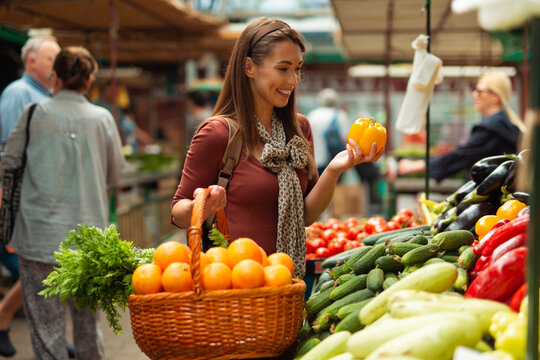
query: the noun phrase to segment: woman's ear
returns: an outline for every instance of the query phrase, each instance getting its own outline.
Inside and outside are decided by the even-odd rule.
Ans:
[[[245,66],[245,73],[248,78],[253,78],[254,76],[255,65],[253,61],[250,57],[246,57]]]

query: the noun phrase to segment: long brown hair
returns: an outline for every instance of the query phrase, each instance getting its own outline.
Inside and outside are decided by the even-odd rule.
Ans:
[[[292,41],[300,47],[301,51],[305,53],[305,46],[301,35],[296,31],[280,20],[262,17],[255,20],[248,25],[237,40],[231,55],[227,69],[222,89],[213,112],[213,116],[222,116],[234,119],[238,122],[244,143],[248,149],[248,154],[252,152],[258,140],[257,123],[255,115],[254,99],[250,89],[248,78],[245,73],[246,58],[250,57],[256,65],[261,65],[265,58],[270,57],[276,44],[283,41]],[[282,122],[286,135],[287,141],[295,135],[300,136],[305,142],[309,143],[300,128],[295,105],[295,96],[296,90],[294,89],[286,106],[282,108],[274,107],[274,111]],[[281,22],[283,26],[276,30],[264,35],[252,45],[253,38],[259,35],[268,25]],[[308,178],[315,171],[315,162],[310,154],[307,168]]]

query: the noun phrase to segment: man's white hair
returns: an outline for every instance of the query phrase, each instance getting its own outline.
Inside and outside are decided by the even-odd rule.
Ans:
[[[320,105],[326,107],[337,107],[339,103],[339,96],[337,92],[333,89],[329,88],[325,88],[320,91],[317,96],[317,100]]]
[[[55,37],[51,36],[37,36],[29,38],[21,50],[21,58],[24,64],[26,65],[27,58],[30,53],[37,53],[38,49],[42,46],[43,43],[48,42],[52,42],[56,43],[57,41]]]

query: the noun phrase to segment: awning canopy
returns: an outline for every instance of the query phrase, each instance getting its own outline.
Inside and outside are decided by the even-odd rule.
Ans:
[[[235,40],[234,34],[228,34],[220,30],[226,21],[210,15],[203,14],[178,1],[169,0],[5,0],[0,3],[0,23],[15,26],[22,29],[37,28],[51,28],[62,46],[71,45],[82,45],[87,47],[98,57],[107,57],[110,52],[110,38],[111,25],[115,26],[118,32],[117,49],[119,63],[154,62],[175,62],[189,58],[198,58],[204,53],[210,51],[227,58]],[[114,21],[111,14],[116,14]]]
[[[426,34],[426,11],[423,10],[426,0],[330,0],[341,29],[340,42],[347,57],[352,60],[357,61],[391,62],[412,61],[413,52],[411,42],[420,34]],[[500,44],[492,40],[490,34],[481,28],[478,24],[476,13],[454,14],[451,9],[451,0],[431,1],[431,52],[442,59],[445,65],[497,65],[501,63],[502,48]]]

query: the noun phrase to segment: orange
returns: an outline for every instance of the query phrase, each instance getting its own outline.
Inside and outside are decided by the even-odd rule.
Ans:
[[[262,265],[262,256],[260,248],[258,244],[253,240],[249,238],[239,238],[231,242],[227,250],[227,263],[232,270],[241,260],[251,259],[255,261]]]
[[[201,278],[201,282],[203,289],[208,290],[216,290],[229,289],[232,287],[231,270],[225,263],[215,262],[207,265],[202,271]]]
[[[148,294],[152,294],[160,292],[162,288],[162,269],[157,265],[152,263],[150,264],[144,264],[137,267],[133,273],[132,278],[132,284],[136,294],[143,295]]]
[[[264,270],[262,266],[259,262],[251,259],[247,259],[239,262],[235,265],[232,271],[232,282],[233,288],[244,289],[250,289],[264,286],[265,282]]]
[[[277,287],[292,284],[292,276],[287,267],[281,264],[277,264],[275,265],[269,265],[264,268],[265,286],[273,287]]]
[[[187,246],[175,241],[168,241],[159,245],[156,249],[154,255],[154,261],[162,270],[166,269],[168,265],[174,262],[180,262],[188,264],[190,263],[189,252]]]
[[[267,265],[275,265],[279,264],[284,265],[288,269],[292,276],[293,274],[294,276],[294,263],[290,256],[288,254],[279,252],[278,253],[274,253],[268,256],[267,261]]]
[[[200,255],[200,270],[202,271],[207,265],[211,263],[211,261],[208,255],[203,252],[201,252]]]
[[[267,255],[265,251],[261,246],[260,249],[260,250],[262,258],[261,265],[262,263],[263,267],[267,265]]]
[[[206,252],[206,254],[209,259],[211,263],[218,262],[224,263],[227,264],[227,248],[221,247],[215,247],[208,249]]]
[[[188,291],[192,289],[192,278],[191,274],[190,267],[187,263],[173,262],[164,270],[162,277],[162,281],[163,289],[168,292],[179,292]]]

